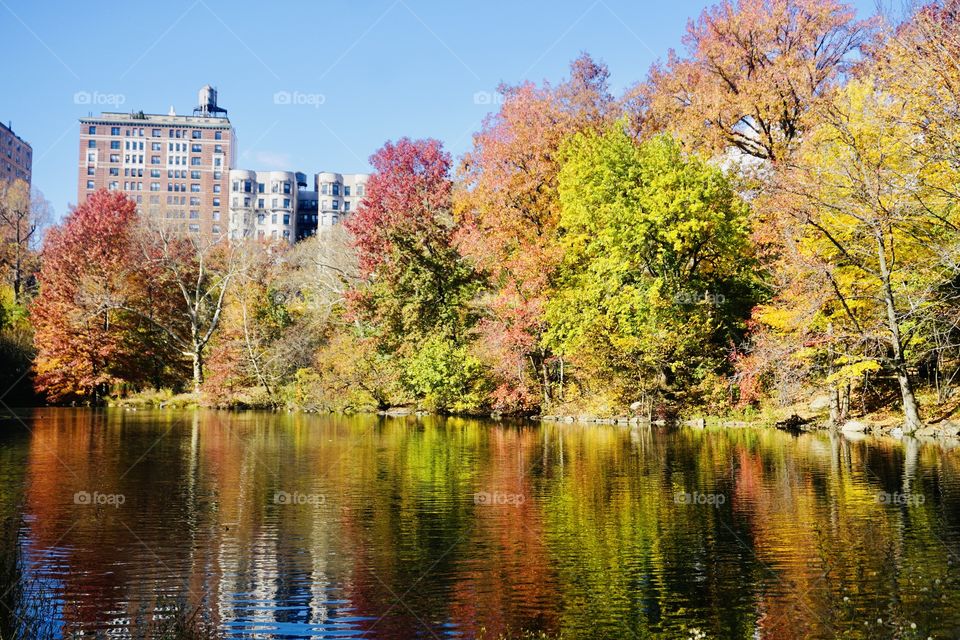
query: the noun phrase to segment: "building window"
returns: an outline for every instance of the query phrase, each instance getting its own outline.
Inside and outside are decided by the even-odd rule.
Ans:
[[[119,176],[119,168],[117,167],[110,167],[109,170],[109,175],[112,176]]]
[[[344,201],[344,205],[343,210],[345,212],[349,212],[350,210],[350,201]]]
[[[331,205],[332,203],[332,209],[334,210],[338,210],[339,208],[339,200],[333,199]]]
[[[321,186],[321,194],[323,195],[327,195],[328,193],[328,184],[324,182]]]
[[[88,148],[96,149],[96,141],[92,139],[88,140]]]
[[[288,209],[290,208],[290,199],[286,198],[283,201],[283,208]]]
[[[161,151],[162,149],[162,144],[158,142],[153,142],[151,146],[152,151]]]
[[[364,196],[365,186],[364,184],[360,184],[358,185],[357,186],[357,195],[360,196]]]
[[[222,140],[222,132],[220,131],[215,131],[215,132],[214,136],[215,140]]]
[[[95,189],[94,188],[94,181],[90,180],[88,180],[86,184],[86,188],[89,190]]]
[[[197,210],[191,210],[190,213],[190,219],[199,219],[200,215],[199,211]]]
[[[190,224],[189,227],[189,231],[192,233],[199,233],[199,225],[195,224]]]
[[[111,127],[111,134],[112,136],[116,136],[120,135],[120,128],[118,127]]]
[[[118,154],[111,154],[110,157],[110,162],[120,162],[120,155]]]
[[[332,195],[337,196],[340,194],[339,183],[333,183],[332,186]]]
[[[151,156],[151,164],[155,165],[159,165],[160,163],[160,156]]]
[[[111,140],[110,147],[112,149],[119,150],[120,148],[120,141],[116,140],[112,141]]]
[[[351,194],[351,188],[348,184],[344,186],[344,191],[343,195],[348,198]]]
[[[199,144],[192,144],[191,147],[191,151],[195,153],[200,153],[202,149],[201,145]]]
[[[88,134],[91,135],[95,135],[96,133],[96,126],[89,126],[88,129]]]
[[[202,137],[202,131],[200,130],[194,130],[192,133],[192,138],[195,139],[201,139]]]
[[[212,215],[212,219],[215,221],[219,221],[220,219],[220,211],[213,211]]]
[[[283,224],[285,225],[289,225],[290,223],[290,215],[288,214],[284,214],[283,217]]]
[[[215,224],[213,225],[212,226],[212,233],[217,234],[221,233],[220,226]]]
[[[214,184],[213,187],[213,192],[216,193],[220,193],[221,191],[221,185],[219,184]]]
[[[160,137],[162,133],[160,129],[152,129],[152,137]]]
[[[87,175],[89,176],[93,176],[95,173],[95,168],[92,166],[88,166],[87,169]]]
[[[219,207],[220,205],[220,198],[218,197],[214,197],[212,201],[213,206],[215,207]]]

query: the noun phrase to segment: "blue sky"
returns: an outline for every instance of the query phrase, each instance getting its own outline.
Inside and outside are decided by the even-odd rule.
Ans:
[[[494,107],[485,102],[499,83],[562,78],[569,62],[583,50],[609,64],[615,93],[643,78],[651,62],[679,44],[687,20],[711,3],[699,0],[655,1],[622,0],[471,2],[455,0],[259,1],[171,0],[151,2],[0,0],[0,41],[5,54],[0,119],[34,146],[34,184],[51,202],[58,218],[76,198],[79,117],[102,111],[165,113],[172,104],[180,115],[191,113],[199,87],[209,82],[216,87],[239,137],[237,165],[242,168],[353,172],[368,171],[367,157],[386,140],[403,136],[439,138],[455,156],[466,150],[484,115]],[[865,14],[872,12],[874,0],[857,0],[856,5]]]

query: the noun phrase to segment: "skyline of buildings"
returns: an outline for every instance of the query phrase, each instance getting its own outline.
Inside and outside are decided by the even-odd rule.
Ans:
[[[136,202],[140,211],[178,225],[182,231],[216,238],[227,232],[231,238],[249,237],[283,239],[291,243],[337,223],[354,210],[364,195],[368,174],[315,173],[310,186],[305,173],[293,171],[261,171],[236,167],[236,133],[225,109],[217,104],[217,90],[207,84],[198,91],[198,104],[192,115],[162,114],[104,112],[99,115],[80,118],[77,205],[100,188],[123,192]]]

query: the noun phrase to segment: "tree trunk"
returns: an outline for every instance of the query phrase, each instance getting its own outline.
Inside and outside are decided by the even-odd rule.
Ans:
[[[833,326],[831,322],[828,326],[827,332],[829,341],[828,346],[828,379],[831,379],[828,385],[829,397],[829,420],[832,426],[839,427],[843,421],[840,404],[840,392],[836,381],[832,379],[834,372],[835,374],[834,365],[835,359],[833,345]]]
[[[901,393],[904,418],[903,432],[908,434],[912,433],[922,426],[917,401],[910,381],[904,356],[894,296],[890,282],[890,273],[886,258],[884,243],[881,230],[877,235],[878,259],[889,332],[891,337],[891,343],[893,350],[893,364],[895,373]]]
[[[193,364],[193,393],[199,395],[203,379],[203,369],[202,354],[198,346],[195,348],[192,354]]]

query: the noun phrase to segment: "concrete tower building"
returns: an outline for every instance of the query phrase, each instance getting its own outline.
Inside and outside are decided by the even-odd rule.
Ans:
[[[296,239],[296,217],[298,197],[298,186],[297,173],[286,171],[257,171],[234,169],[229,172],[230,183],[229,226],[231,238],[281,239],[291,243]]]
[[[312,190],[308,190],[306,174],[298,172],[256,171],[238,169],[230,171],[230,238],[284,239],[291,242],[311,236],[341,222],[355,210],[366,193],[367,174],[344,174],[328,172],[315,173]]]
[[[318,216],[316,228],[321,231],[326,227],[332,226],[343,220],[354,211],[366,192],[366,184],[369,178],[369,174],[346,174],[323,172],[317,174],[315,178],[316,189],[318,196]]]

